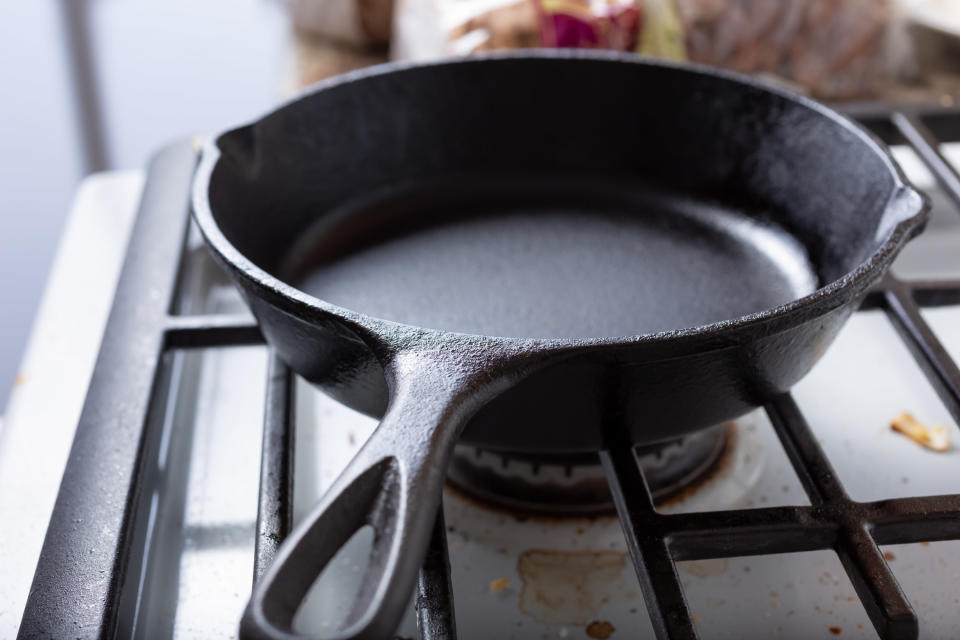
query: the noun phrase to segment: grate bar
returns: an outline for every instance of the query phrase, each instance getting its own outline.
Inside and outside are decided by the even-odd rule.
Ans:
[[[136,538],[144,533],[135,525],[149,508],[140,498],[144,471],[152,462],[145,460],[155,449],[164,392],[164,322],[171,300],[188,224],[190,186],[197,157],[192,143],[177,143],[160,152],[151,163],[147,181],[106,328],[20,626],[19,638],[128,636],[130,629],[120,629],[120,603]],[[133,580],[126,582],[127,590],[136,586]]]
[[[439,509],[425,558],[419,575],[416,596],[417,623],[421,640],[455,640],[456,636],[455,613],[443,509],[442,504]]]
[[[842,525],[834,547],[856,591],[879,635],[886,640],[905,640],[916,638],[918,634],[917,618],[875,542],[867,531],[868,523],[862,519],[860,510],[850,500],[792,396],[786,393],[768,404],[767,411],[776,432],[813,505],[837,505],[835,521]]]
[[[835,550],[856,592],[879,636],[885,640],[913,640],[919,636],[919,625],[917,617],[875,541],[871,536],[865,524],[856,524],[844,529]]]
[[[169,316],[166,325],[166,347],[180,349],[256,345],[263,344],[264,339],[255,321],[247,314],[237,314],[235,315],[207,315]]]
[[[843,501],[825,505],[772,507],[741,510],[700,512],[679,514],[653,514],[645,524],[648,531],[670,538],[672,555],[677,560],[698,560],[714,558],[808,551],[833,548],[843,534],[841,527],[848,521],[870,524],[879,544],[905,544],[926,541],[960,539],[960,494],[949,495],[891,499],[864,503]]]
[[[860,306],[859,311],[870,310],[887,309],[888,305],[886,298],[887,294],[890,289],[899,287],[908,289],[916,305],[922,308],[929,307],[943,307],[960,305],[960,279],[926,280],[915,280],[901,281],[892,276],[888,276],[870,290]]]
[[[802,485],[813,504],[822,504],[833,501],[847,500],[847,494],[840,483],[832,466],[820,447],[795,401],[789,393],[778,397],[765,408],[785,451]]]
[[[922,114],[929,126],[942,141],[947,142],[960,140],[960,131],[955,127],[957,110],[932,101],[924,102],[911,101],[903,102],[841,102],[832,105],[836,110],[853,119],[879,137],[887,146],[903,143],[902,136],[891,119],[892,113]]]
[[[917,304],[922,307],[960,306],[960,279],[954,280],[943,279],[945,280],[921,281],[906,281],[905,286],[909,287]]]
[[[891,120],[896,128],[915,151],[956,205],[960,208],[960,176],[950,163],[939,151],[939,142],[925,124],[917,117],[900,112],[896,112],[891,115]]]
[[[886,291],[885,298],[887,313],[896,329],[956,422],[960,425],[960,371],[928,324],[923,318],[919,308],[906,284],[897,282]]]
[[[649,616],[658,640],[694,640],[698,638],[667,539],[659,533],[658,523],[661,517],[656,511],[642,470],[633,453],[633,448],[629,443],[623,446],[613,446],[599,454],[605,471],[627,544],[628,550],[640,583]]]
[[[292,525],[294,447],[293,419],[295,386],[291,370],[275,354],[271,354],[266,392],[258,510],[256,529],[254,564],[254,582],[259,579],[272,561],[279,546],[289,533]]]
[[[906,544],[933,541],[955,540],[960,539],[960,495],[944,495],[912,498],[902,498],[873,502],[866,505],[871,512],[868,517],[872,525],[872,533],[878,544]]]
[[[651,528],[670,538],[673,557],[677,560],[692,560],[811,551],[832,548],[838,537],[839,526],[834,520],[832,511],[817,507],[773,507],[769,508],[664,515],[660,515],[661,522]]]

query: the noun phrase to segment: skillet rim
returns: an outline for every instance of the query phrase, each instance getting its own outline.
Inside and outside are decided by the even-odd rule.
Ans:
[[[796,317],[794,324],[800,324],[803,318],[822,315],[844,304],[881,277],[905,243],[920,232],[928,221],[931,204],[929,198],[910,183],[886,146],[871,132],[859,124],[811,98],[744,74],[699,64],[656,60],[630,53],[573,49],[529,49],[521,51],[496,52],[424,62],[389,62],[338,75],[309,86],[255,120],[226,130],[205,139],[195,173],[192,191],[193,217],[207,244],[221,263],[256,289],[259,296],[293,316],[303,319],[332,316],[365,334],[371,332],[381,341],[394,337],[406,342],[430,337],[432,342],[466,341],[549,349],[587,347],[612,347],[704,339],[727,335]],[[507,337],[465,333],[401,323],[349,309],[308,294],[269,273],[252,262],[229,241],[214,218],[208,195],[212,175],[222,155],[218,144],[221,138],[249,126],[315,93],[382,75],[413,69],[480,63],[491,60],[540,60],[572,59],[613,62],[663,68],[696,75],[705,75],[777,95],[817,113],[854,134],[879,157],[888,171],[893,184],[882,219],[895,214],[897,221],[883,242],[865,259],[844,275],[799,298],[761,311],[704,325],[644,334],[590,338]]]

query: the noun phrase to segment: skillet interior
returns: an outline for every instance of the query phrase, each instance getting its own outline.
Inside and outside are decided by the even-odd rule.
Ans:
[[[691,201],[641,188],[637,183],[576,176],[562,181],[554,178],[475,176],[407,187],[340,208],[337,215],[325,217],[298,242],[287,269],[298,288],[321,299],[377,317],[413,325],[463,333],[524,338],[583,338],[636,335],[704,325],[772,308],[813,292],[819,280],[803,246],[793,236],[750,209]]]

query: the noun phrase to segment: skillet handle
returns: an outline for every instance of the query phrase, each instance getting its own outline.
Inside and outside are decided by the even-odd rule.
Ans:
[[[337,551],[362,527],[369,524],[375,532],[368,567],[343,628],[326,640],[380,640],[391,637],[405,612],[432,529],[443,488],[448,460],[463,426],[489,392],[492,375],[477,376],[479,366],[486,372],[487,366],[472,359],[462,360],[451,354],[408,352],[399,354],[388,368],[390,398],[387,411],[374,433],[304,521],[299,524],[280,547],[274,561],[255,587],[240,624],[241,639],[292,639],[304,637],[293,631],[293,618],[306,593]]]

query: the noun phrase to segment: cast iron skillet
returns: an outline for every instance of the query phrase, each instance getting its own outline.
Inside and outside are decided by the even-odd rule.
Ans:
[[[368,523],[376,533],[366,578],[338,638],[389,638],[404,610],[426,545],[453,445],[458,439],[493,450],[560,452],[598,450],[616,429],[638,443],[674,437],[742,414],[794,385],[808,371],[905,242],[922,230],[927,202],[904,178],[881,145],[858,127],[814,102],[729,73],[643,61],[628,55],[553,51],[416,65],[390,65],[331,79],[251,125],[224,133],[205,149],[195,183],[195,218],[209,245],[243,291],[268,341],[295,371],[348,405],[382,419],[374,434],[309,516],[282,546],[272,567],[256,586],[240,627],[246,637],[291,638],[293,613],[317,575],[352,533]]]

